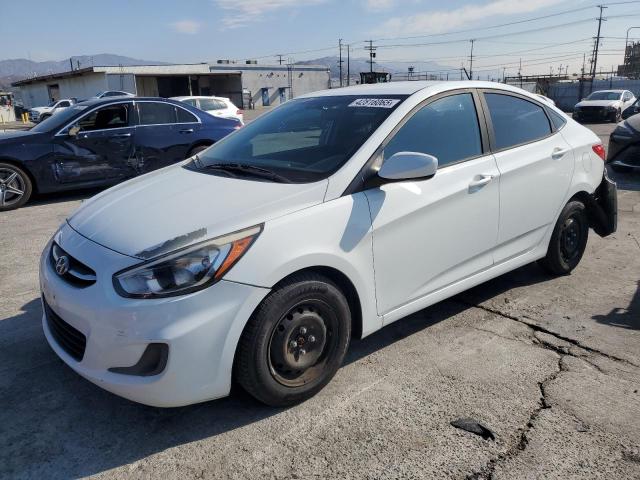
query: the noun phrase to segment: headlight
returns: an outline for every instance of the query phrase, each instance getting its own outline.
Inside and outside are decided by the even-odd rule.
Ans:
[[[607,106],[607,110],[610,111],[616,111],[617,109],[618,108],[614,105],[609,105],[611,106]]]
[[[113,278],[114,287],[121,296],[133,298],[153,298],[182,295],[206,288],[221,279],[244,254],[259,235],[262,230],[262,224],[253,227],[188,247],[116,273]]]

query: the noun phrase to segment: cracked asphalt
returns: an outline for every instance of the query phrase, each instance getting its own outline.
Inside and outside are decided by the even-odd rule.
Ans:
[[[0,214],[0,478],[235,478],[239,479],[292,478],[376,479],[380,478],[559,479],[640,479],[640,175],[613,175],[619,183],[619,231],[605,240],[592,233],[581,265],[569,276],[553,279],[535,265],[529,265],[399,321],[361,341],[353,341],[346,363],[331,384],[315,398],[290,409],[270,409],[237,390],[229,398],[184,408],[164,410],[141,406],[106,393],[73,373],[48,348],[41,330],[36,260],[50,235],[71,211],[90,193],[42,198],[21,210]],[[473,417],[494,431],[494,442],[450,426],[459,417]],[[591,125],[606,140],[611,125]]]

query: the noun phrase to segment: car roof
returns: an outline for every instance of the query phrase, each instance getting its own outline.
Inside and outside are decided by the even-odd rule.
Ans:
[[[607,89],[605,90],[598,90],[591,93],[595,93],[606,92],[617,93],[622,93],[628,90],[618,89]]]
[[[171,99],[160,97],[139,97],[122,96],[118,97],[109,97],[94,99],[88,99],[78,103],[81,105],[90,106],[94,106],[102,104],[115,103],[119,102],[142,101],[155,101],[175,104],[177,102]]]
[[[465,80],[461,81],[403,81],[383,83],[358,85],[332,89],[315,92],[297,97],[304,98],[323,96],[364,95],[412,95],[419,91],[427,89],[436,89],[443,91],[467,88],[473,88],[496,89],[520,93],[524,92],[520,88],[506,84],[484,81],[476,81]]]
[[[200,95],[198,96],[180,96],[170,97],[171,100],[181,101],[185,100],[194,99],[211,99],[226,100],[230,100],[226,97],[225,97]]]

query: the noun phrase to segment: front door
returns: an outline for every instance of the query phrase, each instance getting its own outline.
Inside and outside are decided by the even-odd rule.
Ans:
[[[476,107],[477,96],[467,90],[436,99],[420,109],[407,120],[383,149],[383,159],[402,151],[426,153],[438,157],[439,167],[435,176],[429,179],[391,183],[364,191],[370,203],[373,228],[373,246],[378,313],[385,315],[491,266],[493,249],[496,242],[499,217],[499,174],[493,156],[485,152]]]
[[[89,113],[55,137],[54,148],[54,174],[57,181],[61,183],[96,184],[111,183],[134,175],[133,163],[135,129],[131,123],[132,103],[115,104],[99,108]]]
[[[500,93],[491,93],[487,90],[484,94],[492,127],[495,156],[500,174],[500,224],[497,247],[494,260],[499,263],[529,251],[537,246],[554,223],[570,184],[574,167],[573,151],[560,132],[555,132],[544,108],[540,105],[521,97]]]

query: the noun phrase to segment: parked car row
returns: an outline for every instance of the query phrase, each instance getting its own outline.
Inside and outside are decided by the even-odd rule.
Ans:
[[[123,96],[105,97],[101,99],[87,101],[65,107],[27,131],[9,131],[0,133],[0,211],[18,208],[26,203],[34,191],[42,193],[108,185],[179,162],[196,154],[242,126],[241,122],[235,119],[214,117],[188,104],[160,98],[144,98]]]

